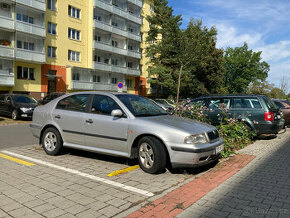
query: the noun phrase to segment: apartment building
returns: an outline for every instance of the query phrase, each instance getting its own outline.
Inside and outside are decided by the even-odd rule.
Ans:
[[[0,10],[0,92],[15,92],[28,93],[39,99],[51,92],[71,92],[85,90],[118,91],[117,83],[121,82],[125,85],[121,91],[130,93],[143,94],[149,93],[149,87],[146,83],[147,60],[141,50],[146,46],[142,41],[142,35],[148,31],[149,25],[145,18],[146,14],[152,12],[152,2],[148,0],[103,0],[90,0],[86,1],[72,0],[67,1],[53,0],[0,0],[0,5],[4,5]]]
[[[35,96],[39,95],[41,88],[41,64],[45,63],[44,42],[46,35],[44,21],[46,7],[45,4],[45,0],[0,0],[0,92],[8,92],[25,93],[29,92],[31,95]]]

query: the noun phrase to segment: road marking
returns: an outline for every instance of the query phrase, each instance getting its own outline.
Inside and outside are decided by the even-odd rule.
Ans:
[[[3,149],[2,153],[4,153],[31,161],[37,163],[53,168],[60,170],[77,175],[96,181],[111,185],[116,187],[120,188],[133,192],[150,197],[154,196],[154,194],[150,192],[143,190],[130,186],[125,185],[120,183],[105,179],[95,176],[72,169],[56,165],[51,163],[36,159],[32,158],[22,155],[4,150]]]
[[[0,157],[13,161],[27,166],[32,166],[36,164],[32,163],[31,163],[20,159],[9,156],[4,154],[0,153]]]
[[[109,177],[115,176],[122,173],[128,172],[135,169],[140,168],[139,165],[135,165],[135,166],[130,167],[120,170],[115,171],[107,175]]]

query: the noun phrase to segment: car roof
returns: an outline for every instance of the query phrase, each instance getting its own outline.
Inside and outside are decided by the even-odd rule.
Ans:
[[[124,93],[118,92],[109,92],[93,91],[84,91],[80,92],[77,92],[69,93],[70,95],[81,94],[100,94],[109,95],[107,94],[112,95],[116,95],[114,96],[119,95],[137,95],[135,94]]]
[[[227,97],[266,97],[266,95],[261,95],[245,94],[227,94],[223,95],[215,95],[201,96],[197,98],[194,99],[205,98],[212,98]]]

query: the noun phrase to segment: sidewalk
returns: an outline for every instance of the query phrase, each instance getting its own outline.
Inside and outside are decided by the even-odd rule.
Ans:
[[[254,155],[256,158],[240,171],[218,187],[213,190],[177,216],[178,218],[209,217],[290,217],[290,133],[289,131],[283,135],[279,135],[276,139],[258,141],[240,151],[240,154]]]

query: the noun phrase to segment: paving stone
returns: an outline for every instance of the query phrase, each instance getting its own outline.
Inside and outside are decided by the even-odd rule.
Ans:
[[[100,212],[100,213],[105,215],[109,217],[111,217],[115,215],[120,212],[121,212],[121,210],[115,207],[111,206],[108,206],[98,211]]]
[[[102,216],[103,215],[93,210],[89,209],[87,210],[82,212],[76,215],[77,217],[84,218],[84,217],[89,218],[94,218]]]
[[[75,215],[86,210],[88,210],[88,207],[83,206],[79,204],[77,204],[73,206],[68,208],[64,209],[65,211],[73,215]]]
[[[53,209],[43,213],[44,216],[47,217],[57,217],[66,213],[65,211],[58,208],[54,208],[56,209]]]

